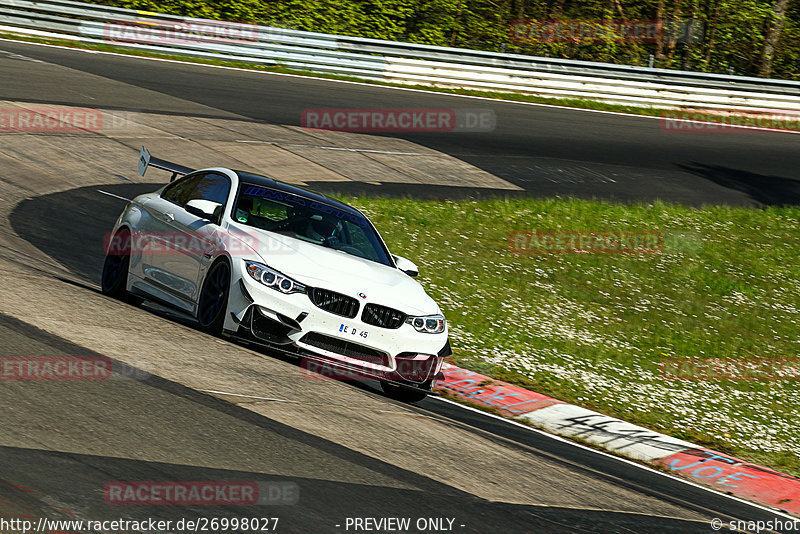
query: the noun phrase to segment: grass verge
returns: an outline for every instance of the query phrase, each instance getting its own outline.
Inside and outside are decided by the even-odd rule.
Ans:
[[[422,283],[443,308],[451,326],[456,365],[656,430],[800,476],[800,431],[794,421],[800,397],[796,381],[743,376],[728,381],[700,376],[695,380],[679,380],[664,374],[661,365],[667,359],[732,359],[743,363],[760,359],[791,359],[798,363],[800,304],[800,209],[772,207],[764,209],[723,207],[690,208],[666,203],[623,205],[609,202],[562,199],[537,200],[529,198],[432,202],[362,196],[343,199],[365,210],[395,251],[419,263]],[[517,231],[659,232],[664,237],[663,251],[649,254],[514,254],[509,249],[509,233]]]

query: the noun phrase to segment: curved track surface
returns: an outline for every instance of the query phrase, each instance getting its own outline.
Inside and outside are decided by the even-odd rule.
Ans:
[[[257,390],[233,380],[221,389],[276,399],[266,412],[253,407],[259,401],[201,393],[160,369],[142,373],[138,380],[119,379],[92,383],[4,382],[1,391],[7,409],[0,438],[0,477],[9,483],[0,487],[0,513],[31,506],[34,516],[95,519],[179,519],[183,517],[279,517],[285,532],[337,532],[347,517],[455,517],[459,532],[485,532],[500,528],[508,532],[709,532],[710,518],[770,518],[770,513],[665,476],[432,398],[414,407],[399,405],[380,396],[374,383],[348,383],[345,398],[339,392],[307,391],[310,382],[294,364],[271,355],[264,361],[280,368],[279,374],[249,360],[247,371],[232,360],[228,366],[192,363],[165,346],[152,355],[136,357],[114,350],[97,352],[0,313],[2,356],[102,355],[146,370],[162,358],[171,358],[218,383],[231,373],[256,373]],[[42,315],[49,318],[67,308],[70,297],[101,305],[92,319],[79,310],[81,322],[102,319],[116,324],[110,330],[148,328],[188,348],[208,353],[215,341],[194,330],[193,322],[157,307],[146,306],[143,311],[96,296],[95,277],[102,264],[102,234],[113,222],[123,202],[87,187],[25,200],[10,215],[11,228],[21,237],[67,267],[69,274],[49,281],[71,295]],[[182,481],[227,480],[297,483],[302,499],[294,506],[248,507],[114,507],[103,502],[102,489],[108,482],[134,480]],[[468,471],[467,482],[457,475],[449,479],[420,472],[419,456],[428,456],[455,472]],[[125,197],[151,190],[160,184],[105,185],[102,190]],[[408,439],[419,447],[406,450],[407,462],[382,456],[383,447],[408,446]],[[130,350],[139,337],[126,331],[117,346]],[[356,433],[363,446],[350,447],[339,432]],[[381,431],[401,424],[402,441]],[[459,435],[464,446],[445,449],[442,444]],[[416,417],[437,422],[437,429],[416,425]],[[460,457],[471,445],[480,447],[481,455]],[[475,478],[492,488],[485,491],[474,489]],[[65,212],[80,232],[63,225]],[[252,360],[251,350],[229,347]],[[75,211],[73,206],[90,204],[91,210]],[[499,458],[512,458],[515,468]],[[293,417],[311,417],[304,424]]]
[[[52,76],[40,69],[41,64],[27,63],[19,76],[3,76],[0,99],[149,111],[182,112],[168,103],[177,99],[201,104],[209,109],[276,124],[299,125],[302,111],[311,108],[480,108],[495,111],[496,129],[490,133],[404,134],[400,136],[459,158],[519,186],[535,196],[559,194],[617,199],[625,201],[662,199],[696,205],[706,203],[752,204],[793,204],[800,201],[800,179],[797,168],[798,135],[749,130],[738,133],[694,133],[666,131],[657,119],[463,98],[365,85],[344,84],[308,78],[269,75],[255,72],[216,69],[108,55],[92,54],[0,41],[0,49],[64,68],[58,73],[66,83],[31,83]],[[402,188],[406,194],[415,192],[413,188]],[[415,188],[424,194],[425,186]]]
[[[0,169],[0,274],[0,356],[104,355],[140,370],[136,378],[90,382],[2,382],[3,422],[0,436],[0,516],[41,516],[83,519],[278,516],[282,532],[343,532],[347,517],[442,517],[454,519],[454,532],[709,532],[710,518],[770,519],[770,512],[509,423],[432,399],[411,407],[379,396],[374,384],[311,380],[292,363],[198,333],[191,320],[150,305],[136,309],[98,295],[96,278],[102,261],[102,241],[125,202],[96,190],[128,198],[161,185],[156,183],[103,183],[104,176],[85,177],[86,187],[75,187],[30,165]],[[363,105],[374,107],[462,106],[462,100],[440,96],[88,54],[2,42],[0,48],[18,56],[0,57],[0,72],[27,72],[30,80],[4,76],[0,99],[215,117],[237,116],[292,125],[304,107]],[[537,194],[566,193],[648,200],[667,190],[688,201],[775,202],[776,187],[753,188],[761,197],[677,170],[656,148],[650,160],[630,149],[626,160],[621,141],[594,129],[619,128],[626,137],[644,136],[653,123],[643,119],[482,102],[495,108],[498,118],[497,137],[474,134],[440,138],[409,136],[409,140],[449,153]],[[222,507],[112,507],[102,500],[105,483],[128,480],[226,480],[295,482],[301,491],[298,504],[290,506]],[[569,164],[603,174],[616,165],[639,173],[630,182],[542,180],[534,168],[553,170]],[[706,166],[725,159],[742,172],[756,161],[715,137],[703,151]],[[783,196],[793,183],[780,162],[762,171],[772,173]],[[775,146],[761,146],[763,153],[787,154],[795,139],[777,134]],[[562,145],[570,134],[577,138],[570,157]],[[689,141],[674,140],[673,153],[689,150]]]

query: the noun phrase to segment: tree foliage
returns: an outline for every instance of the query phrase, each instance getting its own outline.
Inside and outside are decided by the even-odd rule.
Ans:
[[[318,0],[163,0],[93,0],[103,4],[196,17],[263,24],[327,33],[565,58],[647,66],[652,54],[656,66],[710,72],[771,75],[779,78],[800,79],[800,0],[707,0]],[[692,19],[703,25],[705,35],[698,42],[686,43],[663,39],[661,43],[623,42],[612,40],[588,42],[520,42],[511,38],[510,23],[519,19],[552,20],[596,20],[617,21],[654,20],[666,21]]]

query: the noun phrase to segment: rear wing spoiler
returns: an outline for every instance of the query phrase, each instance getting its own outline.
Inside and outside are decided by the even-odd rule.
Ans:
[[[157,158],[152,157],[147,149],[142,145],[139,158],[139,172],[143,177],[149,165],[150,166],[171,172],[173,172],[169,182],[174,180],[178,175],[185,175],[194,171],[194,169]]]

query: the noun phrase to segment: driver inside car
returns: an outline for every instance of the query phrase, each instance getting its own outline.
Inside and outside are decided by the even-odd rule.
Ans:
[[[334,236],[338,227],[338,220],[318,214],[310,216],[309,224],[306,229],[306,236],[314,240],[324,243],[329,246],[333,246],[334,241],[339,241]]]

